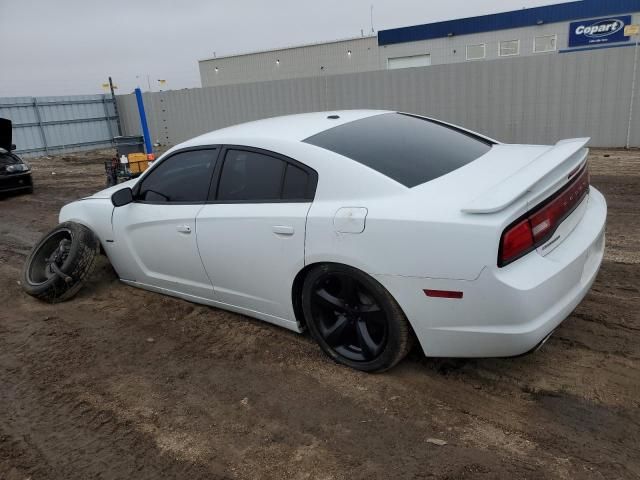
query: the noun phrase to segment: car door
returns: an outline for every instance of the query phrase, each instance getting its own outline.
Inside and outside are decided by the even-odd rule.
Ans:
[[[317,181],[317,173],[297,161],[264,150],[242,147],[228,146],[223,151],[208,203],[197,215],[197,241],[205,268],[214,285],[216,301],[264,314],[261,317],[279,324],[279,320],[295,321],[292,306],[291,288],[294,277],[304,267],[304,250],[306,217],[312,201]]]
[[[113,220],[114,242],[121,244],[110,250],[117,251],[117,258],[112,261],[121,278],[163,289],[204,298],[212,298],[213,288],[200,258],[196,238],[196,216],[206,202],[219,148],[199,148],[180,151],[164,159],[142,178],[134,189],[134,202],[114,209]]]

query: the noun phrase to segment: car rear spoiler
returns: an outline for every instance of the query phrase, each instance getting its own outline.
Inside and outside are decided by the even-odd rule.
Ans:
[[[528,191],[538,182],[558,167],[575,160],[576,156],[585,146],[591,138],[577,138],[560,141],[555,145],[516,172],[470,202],[460,210],[465,213],[480,214],[493,213],[502,210],[514,202]],[[584,156],[588,153],[585,149]]]

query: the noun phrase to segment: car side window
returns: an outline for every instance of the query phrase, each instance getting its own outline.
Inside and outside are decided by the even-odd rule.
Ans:
[[[179,152],[164,160],[143,179],[138,194],[137,199],[142,201],[158,203],[204,203],[207,199],[211,177],[218,153],[217,149],[202,149]]]
[[[281,196],[281,190],[286,164],[283,160],[257,152],[241,150],[228,150],[226,154],[220,177],[217,199],[223,201],[258,201],[279,200]]]
[[[310,176],[306,171],[291,164],[287,164],[282,192],[282,200],[299,200],[308,198],[310,178]]]

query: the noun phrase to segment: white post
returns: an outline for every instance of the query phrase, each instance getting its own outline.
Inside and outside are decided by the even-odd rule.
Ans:
[[[638,47],[640,35],[636,34],[635,50],[634,55],[634,61],[632,82],[631,91],[631,96],[629,109],[629,113],[628,128],[626,142],[626,149],[630,149],[631,130],[632,126],[633,114],[633,109],[635,93],[636,83],[637,68],[638,58]]]

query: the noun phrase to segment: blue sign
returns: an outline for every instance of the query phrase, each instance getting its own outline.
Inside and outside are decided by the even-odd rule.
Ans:
[[[629,41],[629,37],[624,35],[624,26],[632,23],[630,15],[620,16],[572,22],[570,25],[569,40],[569,47],[604,44],[609,43]]]

